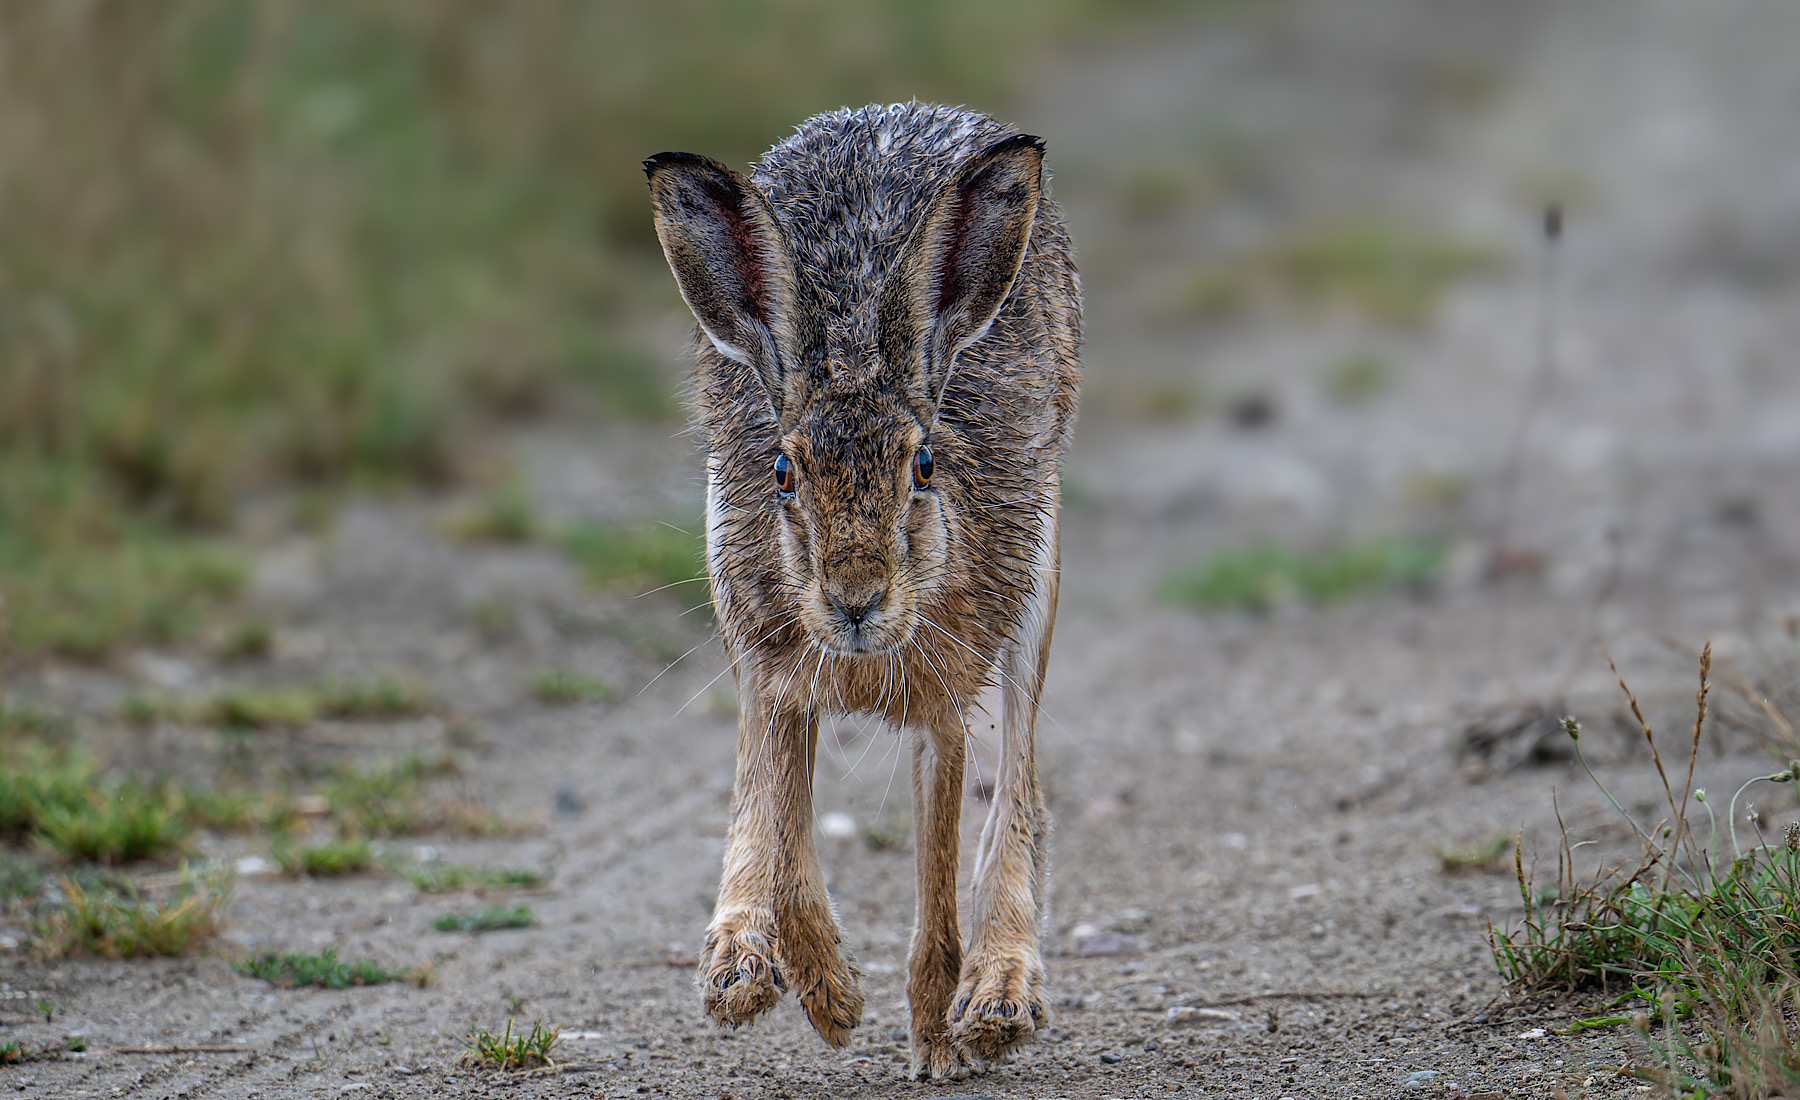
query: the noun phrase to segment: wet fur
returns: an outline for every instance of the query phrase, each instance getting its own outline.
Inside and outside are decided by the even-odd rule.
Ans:
[[[1079,378],[1080,286],[1058,210],[1041,181],[1042,144],[976,112],[911,104],[821,114],[769,151],[747,179],[705,158],[669,153],[647,162],[664,250],[698,321],[696,413],[708,443],[707,560],[717,618],[740,690],[740,724],[734,812],[719,900],[698,975],[708,1012],[723,1025],[745,1024],[792,990],[825,1040],[841,1046],[862,1015],[859,974],[827,898],[812,841],[811,777],[821,714],[870,712],[913,734],[919,899],[910,970],[913,1072],[922,1077],[958,1077],[1012,1051],[1049,1018],[1038,940],[1050,824],[1036,780],[1034,729],[1056,603],[1061,464],[1075,416]],[[955,906],[967,713],[986,686],[1003,688],[1003,758],[992,810],[979,843],[969,948],[964,952]],[[798,468],[793,496],[778,495],[770,470],[783,452]],[[927,443],[936,468],[925,490],[912,487],[913,457]],[[858,623],[843,608],[868,608]]]

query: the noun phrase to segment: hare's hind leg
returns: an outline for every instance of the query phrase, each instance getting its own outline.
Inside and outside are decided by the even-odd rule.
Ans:
[[[1054,622],[1057,595],[1059,560],[1057,517],[1049,515],[1033,588],[1017,639],[1003,653],[1003,707],[1001,759],[993,803],[978,846],[972,911],[973,935],[948,1020],[955,1038],[979,1059],[995,1060],[1027,1041],[1051,1017],[1039,941],[1051,825],[1038,780],[1035,751],[1035,729]]]
[[[841,935],[824,886],[812,840],[811,774],[816,742],[816,722],[808,707],[781,708],[767,697],[769,684],[754,672],[743,682],[732,823],[715,914],[709,927],[699,975],[707,1013],[724,1026],[746,1024],[779,1001],[780,990],[793,987],[818,1032],[832,1045],[843,1046],[859,1021],[863,1004],[855,962],[840,950]]]
[[[910,1072],[916,1080],[966,1077],[971,1067],[967,1057],[951,1034],[946,1013],[961,970],[962,952],[957,910],[957,875],[965,759],[964,732],[959,723],[953,728],[918,730],[914,744],[913,783],[918,890],[914,932],[910,953],[908,995],[911,1013]]]

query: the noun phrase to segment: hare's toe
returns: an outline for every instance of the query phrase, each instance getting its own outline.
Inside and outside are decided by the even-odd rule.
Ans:
[[[799,989],[798,996],[813,1026],[831,1046],[840,1047],[847,1045],[851,1030],[859,1025],[864,1005],[864,998],[859,985],[860,972],[854,961],[839,958],[824,970],[822,977],[808,988]]]
[[[985,1067],[948,1034],[941,1033],[931,1038],[912,1037],[909,1076],[917,1081],[938,1081],[959,1080],[984,1071]]]
[[[1045,975],[1041,961],[1034,952],[1009,955],[973,956],[964,964],[962,980],[951,1002],[948,1018],[952,1037],[977,1058],[996,1061],[1029,1040],[1037,1029],[1050,1023],[1051,1011],[1044,995]]]
[[[721,1025],[735,1028],[748,1023],[778,1002],[783,984],[781,974],[770,961],[774,953],[769,938],[754,927],[733,927],[716,926],[709,932],[697,979],[703,993],[706,1013]]]

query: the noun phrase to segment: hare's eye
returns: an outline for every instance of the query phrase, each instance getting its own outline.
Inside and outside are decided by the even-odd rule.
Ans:
[[[914,489],[925,489],[933,476],[934,465],[929,446],[921,446],[914,458],[912,472]]]
[[[784,498],[792,496],[795,488],[795,476],[792,462],[784,452],[777,457],[774,467],[775,482],[778,493]]]

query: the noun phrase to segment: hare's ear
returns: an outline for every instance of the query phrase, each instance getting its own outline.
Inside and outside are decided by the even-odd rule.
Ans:
[[[1030,135],[1018,135],[993,144],[968,159],[934,199],[909,238],[883,290],[880,305],[880,340],[885,369],[901,375],[928,425],[934,419],[956,355],[985,333],[1000,309],[1022,265],[1041,194],[1043,141]]]
[[[792,405],[784,390],[800,381],[792,367],[799,353],[800,293],[789,249],[770,204],[750,181],[719,162],[695,154],[661,153],[643,162],[653,196],[655,229],[681,293],[709,340],[725,357],[753,368],[778,416]]]

